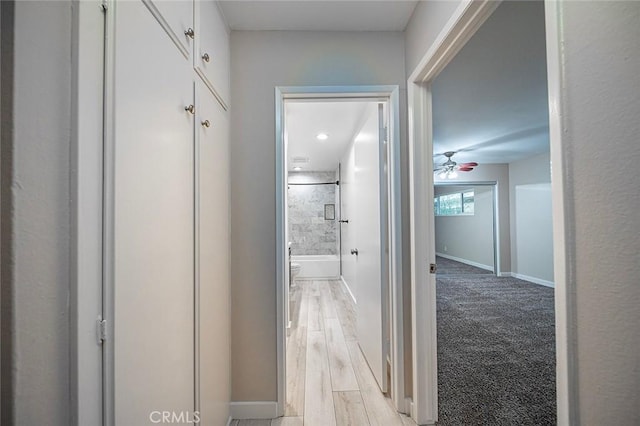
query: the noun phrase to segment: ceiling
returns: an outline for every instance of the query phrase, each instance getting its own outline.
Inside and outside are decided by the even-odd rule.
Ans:
[[[480,163],[508,163],[549,151],[545,39],[543,2],[503,2],[432,84],[434,132],[434,154],[441,154],[447,151],[460,151],[452,159],[458,162],[476,161]],[[443,155],[435,155],[434,160],[438,165],[447,160]]]
[[[295,165],[301,166],[303,171],[335,171],[342,156],[362,125],[368,102],[362,101],[316,101],[312,102],[298,101],[288,101],[285,105],[285,121],[287,144],[287,169],[292,172]],[[309,158],[309,162],[304,164],[292,162],[295,157]],[[318,133],[324,133],[328,135],[328,139],[323,141],[317,139]]]
[[[233,0],[219,2],[228,25],[233,30],[296,30],[319,31],[403,31],[418,1],[390,0],[367,1],[363,0],[350,1],[344,0],[304,0],[274,1],[266,0],[258,1]]]

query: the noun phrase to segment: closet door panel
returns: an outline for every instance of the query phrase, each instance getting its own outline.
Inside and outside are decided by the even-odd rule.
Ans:
[[[190,77],[191,67],[141,2],[117,2],[116,9],[115,97],[113,163],[113,349],[113,376],[115,425],[148,425],[153,410],[194,412],[194,147],[193,142],[194,116],[184,108],[193,103],[193,81]]]
[[[200,357],[200,409],[201,425],[207,426],[225,425],[229,415],[230,387],[230,283],[229,233],[230,231],[229,200],[229,132],[227,114],[202,82],[197,82],[198,118],[196,123],[198,135],[198,157],[199,217],[198,245],[199,249]]]
[[[229,69],[230,65],[229,38],[225,23],[215,1],[201,1],[196,4],[196,27],[198,35],[196,42],[196,53],[194,57],[194,67],[204,81],[217,94],[224,105],[229,103]]]
[[[142,0],[147,6],[158,22],[166,32],[170,33],[175,43],[179,44],[180,48],[187,57],[191,56],[191,51],[195,37],[195,32],[193,38],[186,34],[189,29],[194,30],[194,4],[193,0]]]

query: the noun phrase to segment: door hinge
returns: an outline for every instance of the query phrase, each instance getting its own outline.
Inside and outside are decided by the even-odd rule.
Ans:
[[[388,142],[388,138],[389,132],[388,127],[384,127],[384,142]]]
[[[429,268],[430,275],[431,274],[436,274],[437,268],[437,264],[435,263],[430,263]]]
[[[106,340],[107,336],[107,322],[106,320],[99,317],[97,320],[97,326],[98,344],[101,344]]]

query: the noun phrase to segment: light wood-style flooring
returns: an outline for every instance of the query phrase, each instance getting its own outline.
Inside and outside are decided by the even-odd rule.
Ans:
[[[411,419],[396,412],[390,400],[382,394],[359,348],[356,335],[356,316],[353,302],[340,281],[326,280],[305,281],[299,280],[291,289],[291,327],[288,331],[287,346],[287,394],[284,417],[272,420],[234,420],[232,426],[363,426],[371,425],[392,426],[416,426]]]

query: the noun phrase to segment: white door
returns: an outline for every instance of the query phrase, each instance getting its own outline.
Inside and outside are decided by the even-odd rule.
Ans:
[[[189,61],[183,56],[142,2],[117,2],[115,16],[115,104],[112,169],[112,202],[108,202],[113,212],[112,272],[113,294],[113,342],[112,389],[114,425],[148,425],[152,411],[194,412],[194,116],[184,108],[194,103],[193,83]]]
[[[369,117],[357,138],[354,147],[356,199],[354,225],[356,230],[357,252],[357,283],[356,288],[357,334],[360,347],[382,391],[386,393],[387,387],[386,362],[388,350],[385,340],[387,292],[387,266],[385,250],[387,244],[380,244],[384,237],[386,242],[386,216],[382,201],[386,194],[384,170],[381,166],[381,158],[384,162],[385,142],[382,109],[382,105],[371,104]]]

